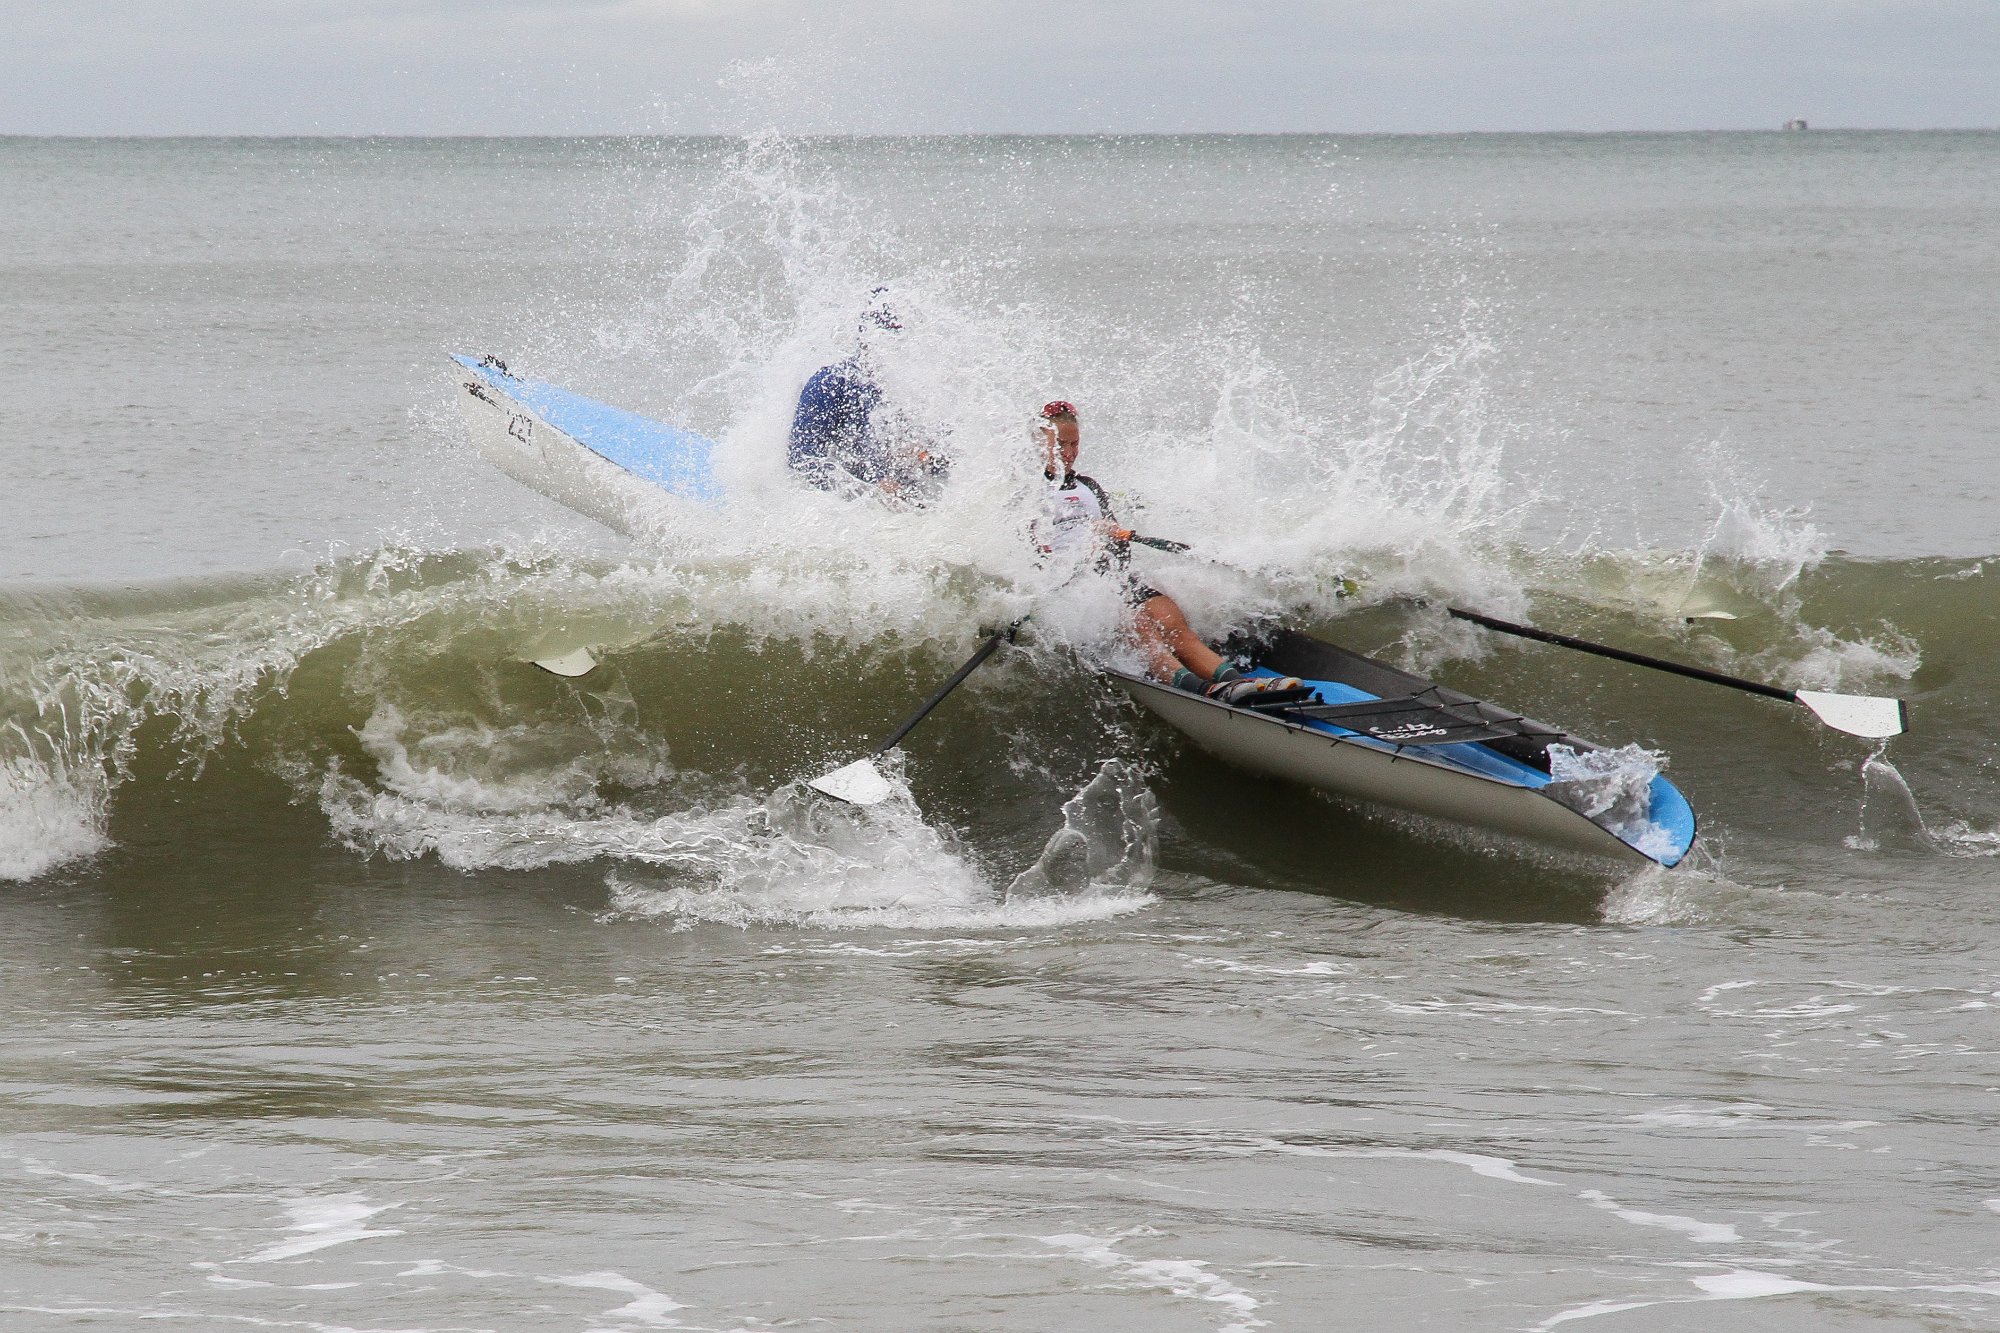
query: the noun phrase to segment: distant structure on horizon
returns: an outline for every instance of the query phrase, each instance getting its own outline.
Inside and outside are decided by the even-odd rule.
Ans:
[[[1804,119],[1792,119],[1785,122],[1782,128],[1786,131],[1804,131],[1808,129],[1808,122]]]

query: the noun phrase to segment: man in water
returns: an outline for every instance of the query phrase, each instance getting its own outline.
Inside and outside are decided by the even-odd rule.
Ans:
[[[886,288],[877,288],[860,316],[857,349],[845,360],[822,367],[809,379],[801,392],[789,438],[788,467],[818,489],[850,494],[877,493],[894,503],[923,504],[934,498],[949,469],[949,461],[913,439],[911,429],[883,402],[875,345],[903,328],[886,298]]]
[[[1080,447],[1080,429],[1075,405],[1061,399],[1045,404],[1035,429],[1042,451],[1048,489],[1030,534],[1043,555],[1095,551],[1096,569],[1123,579],[1125,601],[1133,608],[1132,631],[1154,677],[1178,688],[1227,703],[1237,703],[1264,691],[1299,687],[1297,677],[1248,678],[1208,647],[1192,629],[1174,599],[1136,580],[1127,570],[1133,530],[1119,525],[1105,490],[1092,478],[1074,470]]]

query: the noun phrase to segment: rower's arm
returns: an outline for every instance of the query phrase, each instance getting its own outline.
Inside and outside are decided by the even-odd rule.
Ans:
[[[1102,519],[1114,528],[1120,527],[1108,493],[1093,478],[1079,474],[1076,478],[1078,484],[1085,486],[1094,494],[1098,502]]]

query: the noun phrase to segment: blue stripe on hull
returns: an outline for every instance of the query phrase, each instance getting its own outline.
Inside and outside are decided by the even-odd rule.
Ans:
[[[1551,774],[1478,743],[1466,742],[1424,747],[1426,758],[1440,760],[1490,780],[1537,789],[1550,785]],[[1676,865],[1692,845],[1697,828],[1693,809],[1679,790],[1662,775],[1656,774],[1651,781],[1648,818],[1663,834],[1671,850],[1664,854],[1645,853],[1669,868]],[[1336,704],[1370,701],[1379,697],[1338,681],[1304,679],[1302,683],[1318,690],[1325,703]],[[1302,721],[1309,728],[1386,751],[1396,751],[1394,744],[1317,719]],[[1267,678],[1279,674],[1267,668],[1258,667],[1245,674]]]
[[[454,354],[453,359],[498,391],[533,411],[539,418],[606,460],[671,494],[706,504],[720,503],[724,493],[712,470],[714,442],[698,434],[651,419],[546,383],[519,379],[469,356]]]

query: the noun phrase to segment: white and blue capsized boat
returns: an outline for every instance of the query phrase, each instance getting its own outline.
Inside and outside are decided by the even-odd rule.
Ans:
[[[1122,670],[1106,672],[1126,693],[1211,754],[1253,774],[1309,786],[1345,798],[1517,837],[1541,845],[1623,859],[1638,857],[1671,867],[1685,857],[1695,838],[1696,818],[1684,795],[1657,771],[1626,799],[1609,799],[1616,778],[1591,782],[1560,775],[1558,769],[1590,769],[1588,756],[1604,754],[1605,747],[1305,634],[1280,627],[1238,643],[1237,662],[1252,676],[1298,676],[1300,689],[1255,696],[1244,705],[1228,705]]]

